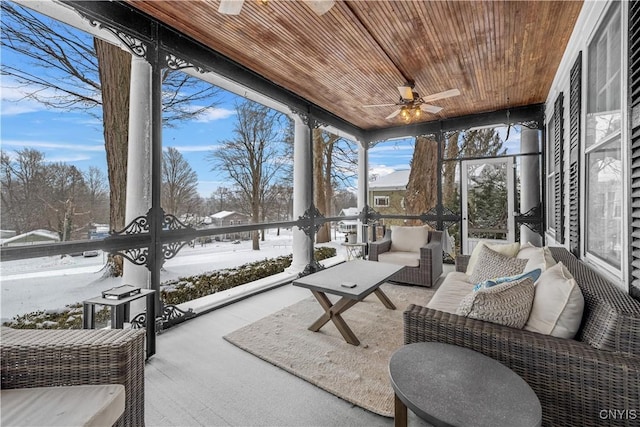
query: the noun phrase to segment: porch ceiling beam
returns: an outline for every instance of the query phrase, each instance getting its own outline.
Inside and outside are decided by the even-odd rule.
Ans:
[[[476,127],[533,121],[542,126],[544,115],[544,104],[536,104],[527,106],[464,116],[437,121],[391,127],[382,129],[378,129],[366,132],[366,141],[381,141],[396,138],[423,135],[433,133],[468,129]]]

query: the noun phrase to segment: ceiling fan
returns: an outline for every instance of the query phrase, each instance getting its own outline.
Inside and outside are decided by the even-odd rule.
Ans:
[[[221,0],[218,10],[220,13],[228,15],[238,15],[243,7],[244,0]],[[303,2],[318,15],[322,15],[330,10],[334,5],[336,0],[307,0]],[[257,1],[263,4],[267,4],[269,0],[259,0]]]
[[[460,95],[459,89],[452,89],[438,93],[422,97],[418,93],[414,91],[415,83],[411,81],[402,86],[398,86],[398,90],[400,94],[400,98],[398,102],[394,103],[367,105],[362,107],[375,107],[398,106],[400,107],[385,118],[389,120],[399,115],[407,122],[414,118],[418,118],[424,112],[435,114],[441,111],[443,107],[427,104],[429,102]]]

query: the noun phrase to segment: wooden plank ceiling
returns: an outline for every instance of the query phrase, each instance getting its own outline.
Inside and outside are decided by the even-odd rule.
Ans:
[[[456,88],[462,92],[459,96],[432,102],[444,109],[436,114],[423,114],[419,121],[431,121],[545,102],[549,89],[582,5],[582,1],[336,1],[335,7],[320,17],[301,1],[270,0],[265,4],[255,0],[246,0],[239,16],[224,15],[218,12],[219,0],[166,1],[148,0],[127,0],[131,5],[345,120],[365,130],[385,128],[402,124],[399,116],[392,120],[385,119],[395,107],[362,108],[367,104],[393,103],[399,100],[398,87],[410,79],[415,81],[415,90],[422,96]]]

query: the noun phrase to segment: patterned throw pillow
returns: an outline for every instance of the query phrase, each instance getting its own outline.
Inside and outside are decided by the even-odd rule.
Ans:
[[[514,276],[510,276],[497,278],[486,280],[475,285],[472,291],[477,291],[483,288],[488,288],[499,284],[521,280],[525,278],[530,277],[535,283],[539,278],[542,272],[543,271],[539,268]]]
[[[501,254],[493,250],[486,246],[483,246],[478,256],[478,260],[470,279],[471,283],[479,283],[486,280],[500,277],[517,275],[522,273],[528,261],[527,259],[520,259]]]
[[[534,281],[528,277],[519,281],[503,283],[489,288],[484,288],[469,294],[463,298],[455,314],[520,329],[524,327],[528,319],[534,299]]]

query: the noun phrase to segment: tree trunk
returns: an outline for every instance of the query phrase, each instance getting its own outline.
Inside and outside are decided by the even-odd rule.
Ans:
[[[437,202],[437,141],[433,138],[421,136],[416,138],[415,148],[413,158],[411,162],[411,169],[405,199],[405,203],[407,214],[412,215],[418,215],[427,212],[436,206]],[[408,223],[415,225],[421,224],[420,220],[413,220]]]
[[[457,198],[458,192],[456,186],[456,167],[458,163],[457,161],[449,161],[443,163],[443,205],[454,212],[458,212],[457,205]],[[446,159],[455,159],[459,156],[458,142],[459,132],[453,132],[447,140],[446,153]]]
[[[260,201],[258,185],[259,178],[255,174],[253,177],[254,182],[253,189],[251,204],[252,214],[252,222],[257,225],[260,221]],[[260,230],[253,230],[252,235],[252,250],[260,250]]]
[[[325,146],[322,131],[316,128],[313,132],[313,169],[314,191],[314,203],[316,207],[321,214],[326,215],[326,199],[324,173],[325,168],[324,161],[324,156]],[[329,234],[327,230],[327,224],[325,224],[319,228],[316,234],[316,243],[324,243],[329,241]]]
[[[334,144],[338,137],[334,135],[329,135],[329,140],[326,144],[324,152],[324,174],[323,178],[324,182],[325,202],[324,211],[325,216],[335,216],[332,208],[333,196],[332,174],[333,152]],[[322,230],[325,238],[323,242],[327,242],[331,241],[331,224],[326,222],[323,226],[324,230]]]
[[[110,190],[110,230],[121,231],[125,225],[127,155],[128,149],[128,135],[131,65],[131,55],[118,47],[94,37],[94,44],[98,60],[98,66],[102,90],[103,120],[104,134]],[[118,276],[122,275],[122,257],[110,255],[108,262],[114,275]]]

